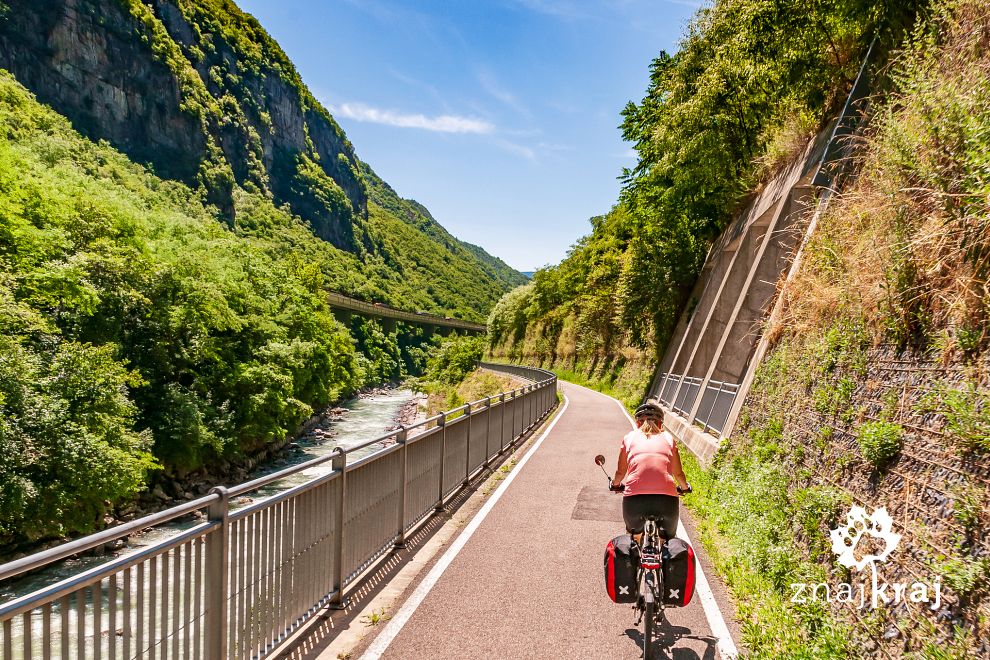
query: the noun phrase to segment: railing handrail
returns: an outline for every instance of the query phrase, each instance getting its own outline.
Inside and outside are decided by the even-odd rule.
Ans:
[[[211,494],[93,534],[0,565],[0,581],[8,579],[37,569],[123,537],[175,519],[207,507],[218,499],[218,495]]]
[[[7,580],[44,567],[86,551],[206,508],[217,501],[219,496],[215,494],[210,494],[148,515],[0,565],[0,581]],[[359,444],[347,448],[339,447],[326,456],[318,457],[229,488],[228,493],[230,497],[239,496],[316,466],[330,462],[336,458],[367,447],[396,437],[403,431],[464,409],[464,405],[434,416],[415,425],[400,428]],[[495,363],[481,362],[480,367],[506,370],[511,373],[529,371],[534,384],[541,385],[557,377],[553,373],[542,369]],[[388,446],[363,458],[362,462],[390,449]],[[488,399],[516,393],[520,389],[504,392]],[[467,410],[465,417],[485,410],[476,411]],[[544,377],[537,381],[535,375]]]

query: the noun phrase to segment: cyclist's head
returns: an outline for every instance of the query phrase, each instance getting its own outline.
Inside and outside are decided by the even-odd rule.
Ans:
[[[647,435],[652,435],[660,432],[662,428],[663,416],[663,409],[654,403],[647,401],[636,409],[634,415],[637,427]]]

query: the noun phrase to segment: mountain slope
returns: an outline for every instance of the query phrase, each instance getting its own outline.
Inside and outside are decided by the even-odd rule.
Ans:
[[[94,139],[105,139],[139,163],[150,165],[162,178],[175,179],[201,190],[228,224],[237,223],[237,191],[257,192],[288,208],[310,225],[314,234],[359,257],[367,268],[407,287],[368,287],[343,292],[406,307],[482,320],[501,293],[522,281],[517,273],[485,252],[466,248],[439,226],[424,208],[379,190],[384,184],[359,159],[342,129],[310,92],[285,54],[255,19],[227,0],[9,0],[0,14],[0,68],[6,68],[42,101],[70,119],[77,130]],[[386,236],[395,220],[410,223],[431,243],[430,255],[412,254]],[[382,201],[392,217],[369,221],[369,192]],[[402,269],[423,274],[424,282],[394,276]],[[426,292],[434,280],[451,276],[457,280],[440,282],[436,295]],[[383,255],[377,249],[391,241],[393,250]]]

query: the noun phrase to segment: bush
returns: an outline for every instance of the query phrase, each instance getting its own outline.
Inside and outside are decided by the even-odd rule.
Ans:
[[[874,468],[879,469],[887,465],[899,452],[901,445],[903,430],[901,426],[890,422],[865,422],[859,429],[857,436],[857,441],[863,456]]]
[[[449,385],[454,385],[462,382],[469,373],[475,369],[483,357],[484,349],[484,337],[455,337],[443,341],[433,357],[428,360],[425,378],[429,380]]]

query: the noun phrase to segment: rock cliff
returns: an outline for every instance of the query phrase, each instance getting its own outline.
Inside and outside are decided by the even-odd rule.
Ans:
[[[260,190],[310,223],[315,234],[345,249],[361,251],[367,207],[367,192],[354,149],[336,122],[311,94],[284,53],[256,21],[227,0],[9,0],[0,6],[0,67],[8,69],[41,100],[69,118],[82,133],[94,139],[104,139],[160,175],[196,186],[232,221],[234,186]]]

